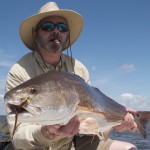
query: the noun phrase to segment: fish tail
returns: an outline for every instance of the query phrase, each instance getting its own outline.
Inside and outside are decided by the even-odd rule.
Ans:
[[[137,130],[141,136],[142,136],[146,139],[147,134],[146,131],[147,125],[150,119],[150,111],[138,111],[137,113],[133,115],[135,119],[135,121],[137,125]]]

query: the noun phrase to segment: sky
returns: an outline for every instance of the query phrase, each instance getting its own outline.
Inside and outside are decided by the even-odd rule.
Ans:
[[[84,19],[84,28],[78,40],[72,46],[73,57],[82,62],[87,68],[90,74],[91,85],[99,88],[104,93],[119,103],[124,104],[127,108],[131,108],[137,110],[150,110],[150,37],[150,0],[94,0],[90,1],[86,0],[53,0],[56,2],[60,9],[68,9],[73,10],[81,14]],[[5,114],[3,99],[5,92],[5,84],[8,72],[12,65],[24,55],[31,51],[25,47],[20,38],[19,33],[19,26],[24,19],[37,13],[41,6],[50,1],[47,0],[26,0],[22,1],[18,0],[2,0],[0,6],[0,16],[1,20],[0,27],[0,89],[0,114]]]

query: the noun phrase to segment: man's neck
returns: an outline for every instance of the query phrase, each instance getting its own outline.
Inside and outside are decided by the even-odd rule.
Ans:
[[[60,60],[61,53],[51,53],[45,50],[44,50],[40,51],[40,52],[45,62],[55,67],[59,64]]]

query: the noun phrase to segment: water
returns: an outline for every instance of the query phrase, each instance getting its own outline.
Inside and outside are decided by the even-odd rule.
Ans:
[[[114,131],[112,133],[110,137],[112,138],[110,139],[117,140],[126,141],[131,143],[135,145],[140,149],[138,150],[150,150],[150,122],[149,122],[147,130],[148,136],[147,134],[147,138],[146,140],[142,138],[139,134],[134,132],[134,133],[129,131],[121,132],[121,133]],[[0,123],[3,119],[0,115]],[[2,134],[0,131],[0,136],[1,138]]]
[[[6,117],[4,115],[0,115],[0,123],[3,122],[3,119],[4,121]],[[1,136],[4,134],[1,132],[0,132],[0,138],[1,140]]]
[[[119,133],[120,132],[113,131],[110,137],[112,138],[110,139],[125,141],[129,142],[137,146],[139,150],[150,150],[150,121],[147,127],[147,131],[148,135],[147,133],[147,138],[146,140],[138,134],[139,133],[127,131]]]

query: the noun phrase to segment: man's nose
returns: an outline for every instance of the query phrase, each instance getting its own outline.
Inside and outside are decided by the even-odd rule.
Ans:
[[[55,33],[60,34],[60,31],[59,31],[57,26],[55,26],[53,31],[51,32]]]

